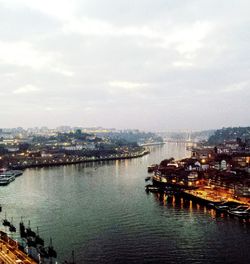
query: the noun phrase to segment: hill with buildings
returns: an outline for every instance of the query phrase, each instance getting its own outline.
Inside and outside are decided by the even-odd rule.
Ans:
[[[228,128],[224,128],[216,130],[213,135],[211,135],[208,139],[208,143],[212,145],[215,145],[223,143],[225,141],[235,141],[238,139],[240,139],[245,142],[250,140],[250,127],[226,127]]]

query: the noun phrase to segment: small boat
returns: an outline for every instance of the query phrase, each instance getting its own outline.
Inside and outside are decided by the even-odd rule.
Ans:
[[[38,250],[40,254],[41,257],[44,258],[49,258],[49,255],[47,250],[42,246],[43,247],[39,247]]]
[[[36,237],[36,233],[33,231],[32,231],[30,227],[27,227],[26,229],[26,233],[28,237]]]
[[[249,218],[250,216],[250,206],[248,206],[242,205],[244,206],[239,206],[234,209],[229,210],[227,211],[229,215],[240,217]]]
[[[12,224],[10,224],[9,229],[10,232],[16,232],[16,227]]]
[[[27,235],[24,223],[23,222],[21,217],[21,221],[19,225],[20,234],[21,238],[26,238],[27,236]]]
[[[0,176],[0,186],[5,186],[9,184],[11,182],[15,180],[15,176],[14,175],[2,174]]]
[[[36,244],[38,244],[44,246],[44,241],[39,235],[39,231],[37,226],[37,236],[36,234],[35,240]]]
[[[10,222],[6,219],[3,219],[2,224],[5,226],[10,226]]]
[[[27,226],[26,231],[27,237],[36,237],[36,233],[35,232],[31,230],[30,225],[30,220],[28,223],[28,228]]]
[[[150,185],[146,185],[145,188],[146,191],[155,192],[157,192],[161,189],[159,187],[152,185],[148,184]]]
[[[16,227],[12,224],[13,222],[13,218],[11,218],[10,226],[9,227],[9,231],[12,232],[16,232]]]
[[[3,175],[8,176],[12,176],[17,177],[23,174],[23,171],[19,170],[7,170],[5,171],[1,173],[0,172],[0,176]]]
[[[148,167],[148,172],[150,173],[154,171],[158,166],[157,164],[153,164],[149,166]]]
[[[227,211],[234,212],[240,212],[244,211],[250,207],[247,205],[240,205],[235,208],[229,210]]]
[[[5,213],[5,219],[2,220],[3,227],[4,226],[10,226],[11,225],[10,221],[7,220],[6,215]]]
[[[37,245],[35,239],[31,237],[28,237],[27,239],[27,243],[28,247],[36,247]]]
[[[237,207],[242,205],[244,205],[238,202],[232,201],[225,201],[227,202],[220,203],[215,205],[214,208],[218,211],[225,211],[236,208]]]
[[[57,258],[57,253],[54,249],[52,243],[52,238],[50,238],[50,244],[48,248],[48,253],[49,257],[56,258]]]
[[[145,178],[145,181],[148,181],[152,178],[149,176]]]
[[[23,171],[21,170],[12,170],[11,172],[13,173],[15,177],[21,176],[23,173]]]

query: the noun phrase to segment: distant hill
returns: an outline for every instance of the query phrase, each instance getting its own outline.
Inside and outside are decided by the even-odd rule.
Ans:
[[[163,138],[156,134],[151,132],[142,132],[138,130],[126,130],[124,131],[119,131],[106,133],[105,136],[112,140],[118,141],[121,142],[133,143],[140,144],[152,143],[159,142],[163,142]]]
[[[212,145],[216,145],[224,142],[225,141],[235,140],[238,138],[243,139],[241,140],[245,141],[250,139],[250,127],[226,127],[228,128],[224,128],[216,130],[213,135],[210,136],[208,140],[208,143]]]
[[[175,140],[186,140],[201,141],[208,140],[209,137],[214,134],[215,130],[205,130],[205,131],[187,132],[163,132],[159,133],[160,135],[166,139]]]
[[[208,138],[210,138],[215,132],[215,130],[203,130],[205,131],[193,132],[191,135],[191,139],[197,141],[201,141],[208,140]]]

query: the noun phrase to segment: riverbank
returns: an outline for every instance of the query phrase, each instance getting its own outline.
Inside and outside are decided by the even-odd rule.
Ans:
[[[71,156],[63,155],[65,156],[59,158],[53,157],[49,157],[43,158],[41,157],[24,159],[23,161],[17,161],[19,162],[13,164],[9,162],[8,167],[11,169],[20,169],[22,170],[27,168],[42,167],[59,166],[75,164],[92,162],[107,161],[117,160],[130,159],[137,158],[141,157],[150,153],[150,151],[149,150],[144,148],[142,151],[132,153],[128,153],[119,155],[114,155],[95,157],[96,156],[90,157]]]

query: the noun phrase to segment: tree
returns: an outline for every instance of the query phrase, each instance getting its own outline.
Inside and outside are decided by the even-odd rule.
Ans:
[[[162,161],[161,160],[160,166],[163,167],[167,167],[168,164],[174,161],[174,159],[172,156],[170,159],[166,159]]]
[[[20,143],[19,145],[19,149],[21,152],[25,152],[29,149],[30,145],[31,144],[24,142],[26,143]]]

